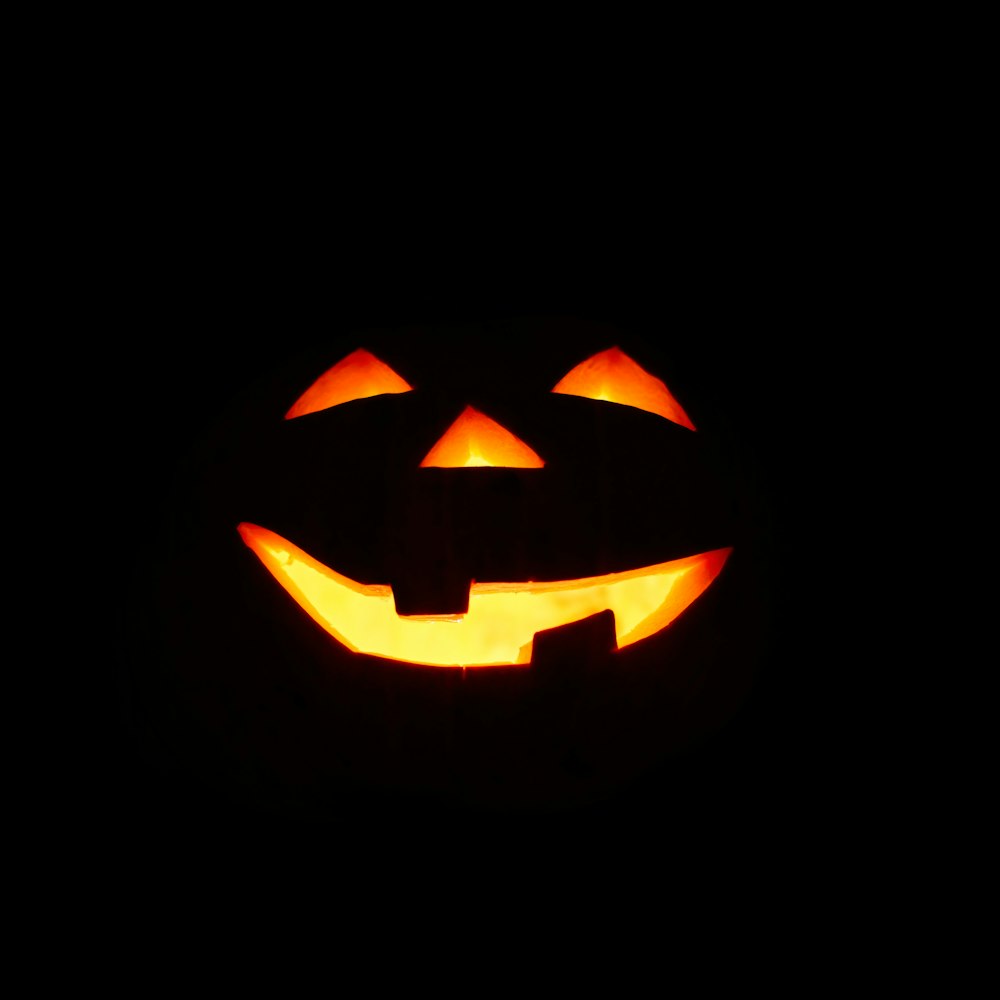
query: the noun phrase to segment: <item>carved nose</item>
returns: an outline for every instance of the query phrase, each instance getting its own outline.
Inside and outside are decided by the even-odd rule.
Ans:
[[[432,448],[421,463],[421,468],[459,468],[482,467],[524,468],[543,468],[545,463],[535,451],[503,426],[468,405],[463,412]]]

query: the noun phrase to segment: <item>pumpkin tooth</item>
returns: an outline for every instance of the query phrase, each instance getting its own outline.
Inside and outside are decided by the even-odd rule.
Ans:
[[[567,666],[575,681],[581,678],[580,666],[592,659],[599,658],[617,649],[617,628],[613,610],[605,610],[575,622],[538,632],[534,635],[531,661],[533,669],[537,669],[549,676],[565,675]]]
[[[467,616],[472,586],[472,580],[442,573],[433,578],[392,580],[390,584],[396,615],[408,620],[426,620],[457,621]]]

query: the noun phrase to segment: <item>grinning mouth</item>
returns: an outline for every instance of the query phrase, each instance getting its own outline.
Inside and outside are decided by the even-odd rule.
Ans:
[[[468,611],[464,615],[405,617],[397,615],[390,585],[361,585],[324,565],[276,533],[254,524],[242,523],[237,527],[244,541],[286,591],[327,632],[352,651],[403,662],[436,667],[479,667],[527,665],[531,662],[534,634],[585,619],[606,609],[614,612],[617,647],[625,647],[663,630],[708,588],[721,571],[732,550],[723,548],[651,566],[603,576],[551,582],[472,583]]]

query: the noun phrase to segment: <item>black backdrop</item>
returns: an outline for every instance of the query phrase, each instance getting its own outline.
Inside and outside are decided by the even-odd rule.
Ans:
[[[145,846],[256,831],[282,840],[349,835],[343,831],[460,831],[466,843],[500,842],[510,830],[610,837],[638,829],[676,844],[781,843],[791,830],[810,826],[833,790],[823,693],[832,670],[820,630],[827,624],[825,577],[815,566],[817,533],[830,506],[816,475],[824,467],[826,400],[834,397],[823,365],[836,331],[837,307],[811,259],[782,243],[737,238],[722,248],[708,238],[661,253],[656,247],[618,251],[622,235],[541,246],[518,242],[437,253],[419,246],[323,246],[307,253],[239,229],[223,239],[173,241],[121,264],[110,322],[116,332],[94,385],[92,410],[104,431],[99,450],[106,464],[100,505],[115,545],[138,564],[156,562],[154,519],[160,516],[177,466],[235,393],[255,377],[264,358],[281,362],[330,331],[551,314],[630,324],[680,340],[692,371],[712,373],[712,392],[727,406],[753,468],[769,550],[769,635],[754,687],[734,719],[706,745],[600,802],[566,812],[525,816],[472,813],[410,798],[351,797],[333,825],[234,804],[170,761],[151,756],[129,706],[128,676],[135,667],[135,617],[143,599],[141,583],[128,594],[114,594],[113,576],[102,585],[116,633],[102,708],[91,726],[92,748],[80,787],[90,815],[120,841]]]

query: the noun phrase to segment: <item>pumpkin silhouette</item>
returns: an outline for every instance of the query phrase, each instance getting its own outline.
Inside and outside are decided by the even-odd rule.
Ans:
[[[164,744],[215,790],[291,809],[324,810],[351,794],[415,796],[491,808],[563,807],[600,800],[719,731],[747,695],[761,638],[760,526],[714,398],[665,336],[581,319],[546,316],[441,327],[348,330],[272,364],[265,347],[248,346],[242,365],[257,370],[185,458],[156,530],[160,555],[150,600],[159,653],[146,681],[146,704]]]

